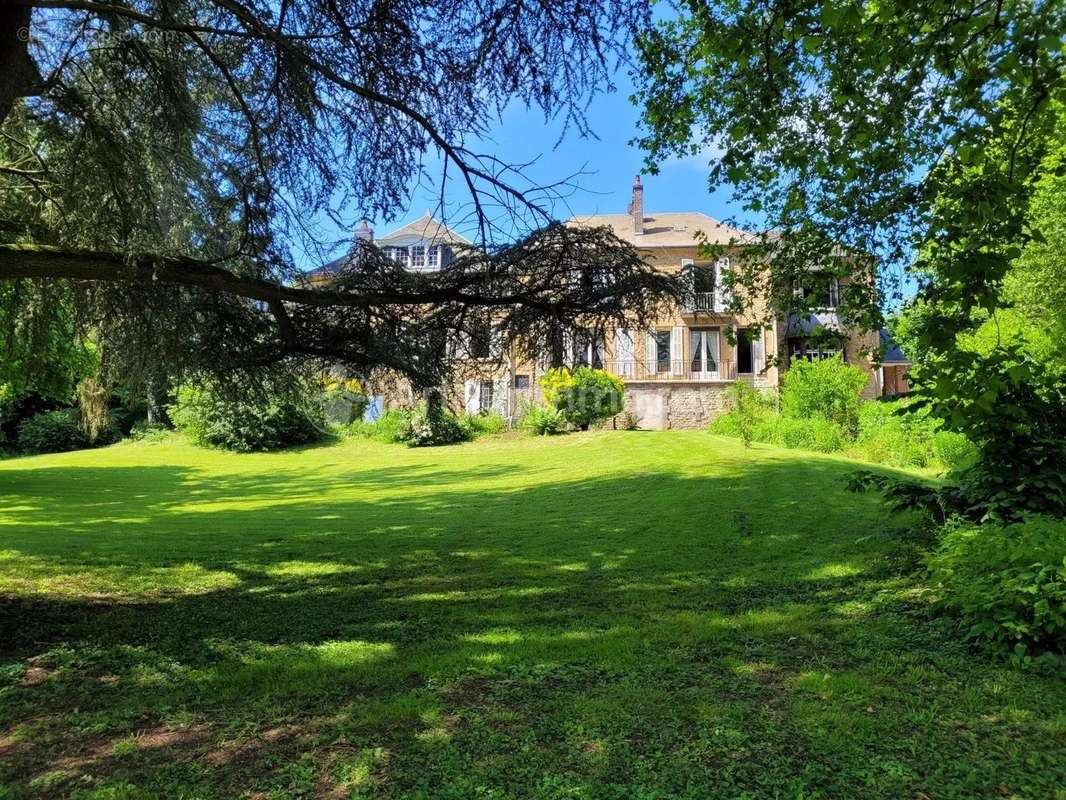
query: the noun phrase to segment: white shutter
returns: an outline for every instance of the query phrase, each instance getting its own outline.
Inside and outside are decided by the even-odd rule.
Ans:
[[[464,384],[465,404],[465,410],[467,414],[477,414],[480,410],[480,381],[476,380],[466,380]]]
[[[684,326],[674,326],[671,331],[670,348],[671,373],[676,376],[684,375],[684,335],[686,330]]]
[[[753,354],[753,370],[756,375],[760,374],[765,368],[765,343],[767,331],[761,329],[759,338],[752,342]]]
[[[730,262],[728,258],[720,258],[716,263],[715,287],[716,291],[715,305],[718,312],[724,310],[731,300],[731,292],[726,283],[723,275],[730,270]]]
[[[645,343],[645,373],[654,377],[657,371],[657,342],[653,331],[646,332]]]

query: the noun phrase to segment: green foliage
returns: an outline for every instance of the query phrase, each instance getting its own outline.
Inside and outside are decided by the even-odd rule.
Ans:
[[[472,428],[465,424],[459,417],[444,409],[438,409],[434,417],[424,404],[414,411],[410,418],[409,434],[405,440],[410,447],[435,446],[446,445],[471,440],[474,436]]]
[[[18,428],[18,444],[20,449],[27,453],[50,453],[77,450],[91,446],[88,437],[78,425],[76,412],[72,408],[54,411],[39,413],[23,421]]]
[[[769,400],[760,392],[745,381],[736,381],[726,391],[726,399],[732,409],[727,416],[730,421],[723,424],[723,428],[731,427],[735,434],[741,438],[745,447],[749,447],[754,439],[755,426],[766,417],[771,408]],[[725,433],[724,429],[716,432]]]
[[[501,414],[494,412],[481,412],[476,414],[461,415],[460,420],[461,424],[469,431],[471,439],[480,436],[498,434],[506,430],[508,424]]]
[[[752,433],[755,441],[765,442],[793,449],[802,449],[828,453],[841,450],[846,440],[844,433],[835,423],[818,417],[803,419],[773,415],[767,415],[754,426]]]
[[[934,433],[932,438],[933,452],[935,459],[950,470],[961,470],[972,465],[977,457],[977,451],[974,445],[963,435],[953,431],[939,430]]]
[[[404,443],[410,446],[434,446],[469,441],[482,435],[501,433],[506,427],[506,422],[499,414],[489,413],[470,415],[456,415],[446,410],[440,410],[436,426],[430,422],[424,405],[416,409],[394,409],[386,411],[374,423],[353,422],[347,429],[350,435],[391,443]]]
[[[535,404],[530,404],[525,410],[519,422],[519,427],[529,433],[537,436],[556,435],[564,432],[567,427],[567,422],[562,412],[555,408],[542,406]]]
[[[624,385],[620,378],[602,370],[585,367],[578,367],[571,371],[566,368],[558,368],[547,371],[540,380],[547,405],[559,411],[567,423],[584,430],[621,412],[623,407]]]
[[[862,403],[859,410],[859,431],[854,446],[848,449],[851,454],[865,460],[892,466],[931,466],[935,456],[933,438],[941,423],[924,412],[912,410],[906,400],[888,402],[876,401]]]
[[[1066,521],[1035,517],[1012,525],[951,525],[938,550],[927,559],[932,578],[940,590],[940,606],[960,618],[970,638],[987,643],[1020,665],[1042,662],[1061,665],[1066,654]]]
[[[127,438],[133,441],[160,442],[167,440],[172,434],[172,430],[165,426],[160,424],[150,424],[145,420],[140,420],[132,425],[129,434]]]
[[[411,420],[414,413],[412,409],[391,409],[383,412],[375,422],[356,421],[350,424],[347,429],[350,435],[376,440],[387,443],[402,443],[408,441],[411,435]]]
[[[230,397],[209,382],[199,385],[188,384],[179,388],[175,402],[168,410],[174,424],[196,444],[243,452],[272,450],[321,440],[329,434],[329,425],[323,410],[320,388],[313,381],[304,381],[294,386],[266,384],[261,391],[242,397]]]
[[[917,402],[945,420],[945,429],[964,434],[976,447],[975,463],[958,476],[966,502],[966,516],[1014,520],[1031,513],[1066,516],[1066,381],[1030,357],[1015,344],[990,354],[958,353],[953,359],[954,367],[950,380],[942,386],[936,367],[942,360],[933,358],[926,367],[927,390]]]
[[[858,434],[860,395],[867,382],[867,376],[860,368],[846,364],[839,358],[829,358],[810,362],[799,358],[791,364],[782,381],[781,408],[783,416],[801,419],[819,418],[837,424],[849,437]]]

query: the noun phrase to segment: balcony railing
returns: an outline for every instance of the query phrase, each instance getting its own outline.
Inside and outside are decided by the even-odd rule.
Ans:
[[[722,361],[709,365],[695,364],[689,360],[671,360],[668,364],[648,364],[640,360],[613,360],[604,362],[603,369],[627,381],[698,382],[736,381],[736,362]]]
[[[718,296],[715,292],[690,292],[682,299],[682,310],[689,312],[699,311],[702,312],[714,312],[723,310],[723,304]]]

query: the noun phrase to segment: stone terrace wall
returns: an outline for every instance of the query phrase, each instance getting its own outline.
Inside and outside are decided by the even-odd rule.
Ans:
[[[725,410],[725,392],[729,384],[701,384],[683,383],[664,385],[631,384],[626,385],[625,400],[626,410],[641,418],[640,427],[653,430],[670,429],[698,429],[706,427],[711,421]]]

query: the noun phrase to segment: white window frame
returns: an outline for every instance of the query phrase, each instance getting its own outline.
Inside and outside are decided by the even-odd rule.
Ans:
[[[403,266],[408,266],[408,251],[406,247],[392,246],[386,247],[386,256],[396,262]]]
[[[439,255],[440,251],[439,246],[435,245],[426,248],[425,253],[425,258],[426,268],[435,270],[439,269],[440,263]]]
[[[689,363],[690,369],[693,361],[698,362],[699,369],[692,369],[692,374],[696,379],[709,380],[718,379],[721,375],[721,334],[720,329],[694,328],[689,330],[690,348],[694,349],[689,355]],[[714,369],[707,369],[713,354]],[[715,343],[715,347],[711,346],[712,336]]]
[[[423,245],[413,245],[408,248],[410,256],[410,267],[414,270],[420,270],[425,268],[426,260],[426,247]]]

